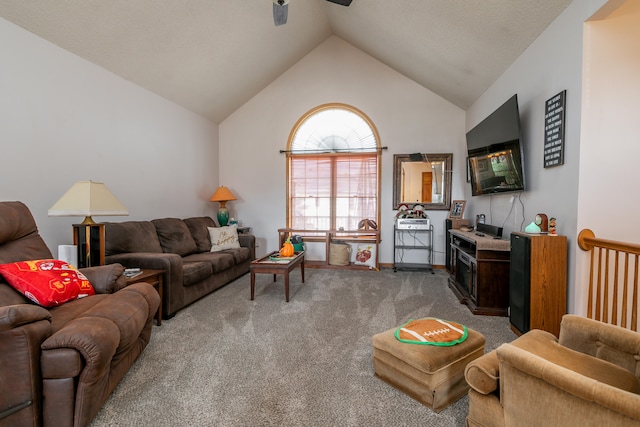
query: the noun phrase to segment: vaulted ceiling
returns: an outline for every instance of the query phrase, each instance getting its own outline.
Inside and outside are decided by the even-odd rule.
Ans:
[[[271,0],[1,0],[0,16],[57,45],[122,77],[217,123],[221,121],[330,36],[336,35],[437,94],[464,109],[472,104],[568,5],[571,0],[354,0],[348,8],[322,0],[291,0],[288,7],[288,23],[281,26],[274,26]]]

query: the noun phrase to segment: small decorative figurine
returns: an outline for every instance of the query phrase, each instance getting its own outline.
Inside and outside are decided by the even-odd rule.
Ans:
[[[395,214],[395,219],[408,218],[421,218],[425,219],[429,218],[423,206],[417,203],[411,210],[406,204],[403,204],[398,207],[398,211],[396,215]],[[377,229],[377,225],[376,227],[371,227]]]
[[[556,219],[555,217],[551,217],[549,221],[549,234],[555,236],[557,235],[556,230]]]

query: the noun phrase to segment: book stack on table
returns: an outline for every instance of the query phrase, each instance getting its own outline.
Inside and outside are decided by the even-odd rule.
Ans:
[[[139,268],[126,268],[123,274],[127,279],[133,278],[141,274],[142,274],[142,270]]]

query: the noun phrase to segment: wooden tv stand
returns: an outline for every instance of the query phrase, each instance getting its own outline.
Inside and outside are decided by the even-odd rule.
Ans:
[[[469,232],[453,229],[450,230],[451,272],[449,279],[449,286],[462,304],[466,304],[473,314],[503,316],[508,316],[509,294],[510,244],[509,240],[495,239],[489,235],[479,235],[474,231]]]

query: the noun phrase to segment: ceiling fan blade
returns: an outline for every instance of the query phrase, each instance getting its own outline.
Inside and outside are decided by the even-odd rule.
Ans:
[[[287,23],[288,11],[288,3],[283,5],[279,5],[274,2],[273,5],[273,14],[274,22],[275,26],[279,26]]]
[[[351,4],[352,0],[327,0],[327,1],[344,6],[348,6],[347,7]]]

